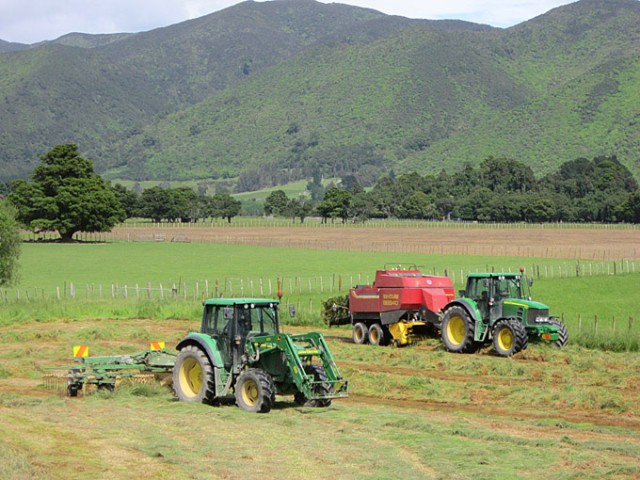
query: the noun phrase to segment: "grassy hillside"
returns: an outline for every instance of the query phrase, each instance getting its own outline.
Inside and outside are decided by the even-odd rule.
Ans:
[[[77,142],[83,154],[94,160],[99,171],[116,168],[124,163],[135,166],[141,162],[135,155],[113,149],[116,139],[120,142],[142,131],[142,127],[246,78],[268,66],[276,64],[321,40],[328,41],[351,30],[358,24],[385,17],[380,13],[364,9],[306,1],[302,2],[281,1],[261,3],[247,2],[211,15],[173,26],[133,35],[92,35],[70,34],[55,41],[17,52],[0,53],[0,156],[4,163],[0,180],[28,176],[39,156],[58,143]],[[389,20],[390,28],[399,28],[411,20]],[[13,45],[3,42],[0,48],[6,50]],[[147,141],[142,141],[147,148],[154,147]],[[169,178],[165,171],[159,179]]]
[[[169,164],[174,175],[189,177],[233,176],[249,168],[259,168],[270,162],[279,161],[277,168],[296,169],[301,173],[321,164],[327,175],[344,174],[349,168],[358,169],[366,165],[374,166],[381,172],[406,155],[425,148],[436,140],[449,137],[466,123],[469,116],[481,116],[520,104],[528,98],[529,92],[516,84],[498,68],[485,51],[475,46],[479,34],[442,31],[431,26],[416,26],[375,42],[354,45],[344,43],[317,48],[263,72],[235,87],[210,97],[193,108],[172,115],[146,130],[128,145],[132,156],[146,155],[145,171],[152,177],[165,174]],[[153,143],[155,148],[144,148],[145,143]]]
[[[640,2],[621,0],[615,2],[583,1],[556,10],[517,27],[503,31],[444,31],[433,24],[414,25],[367,44],[347,41],[312,49],[152,126],[125,146],[131,158],[145,158],[144,174],[153,177],[170,174],[178,178],[235,176],[242,171],[265,169],[282,172],[294,170],[301,178],[320,165],[326,175],[341,175],[368,168],[379,172],[416,170],[423,173],[456,168],[466,162],[478,163],[488,156],[509,156],[529,164],[538,175],[550,172],[563,162],[582,156],[615,154],[637,175],[640,169],[635,151],[638,139],[636,126],[639,96],[637,40],[640,22]]]
[[[338,4],[322,4],[311,0],[272,2],[246,2],[198,19],[140,34],[95,36],[71,34],[52,42],[8,53],[17,46],[0,42],[0,114],[0,157],[4,162],[0,180],[27,176],[40,155],[56,144],[71,141],[109,177],[142,180],[233,179],[244,173],[263,177],[260,187],[309,177],[320,168],[325,177],[359,173],[371,178],[388,173],[416,170],[423,173],[454,169],[466,162],[478,163],[488,156],[509,156],[530,165],[538,175],[550,172],[564,162],[583,156],[616,155],[637,177],[640,173],[637,151],[640,72],[640,3],[636,0],[580,0],[504,31],[464,22],[411,20]]]

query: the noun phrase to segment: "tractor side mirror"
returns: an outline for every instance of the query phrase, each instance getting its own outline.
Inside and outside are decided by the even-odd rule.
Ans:
[[[295,306],[292,304],[291,304],[287,307],[289,307],[289,314],[291,318],[295,317]]]
[[[465,290],[460,290],[458,291],[459,297],[465,297],[465,292],[466,294]]]

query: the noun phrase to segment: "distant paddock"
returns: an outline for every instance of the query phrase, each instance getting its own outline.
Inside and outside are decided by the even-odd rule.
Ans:
[[[106,234],[96,234],[102,240],[189,242],[200,242],[302,248],[330,249],[348,251],[372,251],[430,254],[466,254],[470,255],[559,258],[595,260],[640,260],[640,229],[632,226],[625,228],[608,228],[601,226],[579,226],[535,225],[523,226],[468,224],[457,226],[450,224],[418,223],[399,226],[359,225],[324,225],[312,224],[308,226],[292,225],[247,225],[245,221],[229,224],[221,223],[208,224],[138,224],[121,226]],[[85,239],[93,239],[88,234]]]

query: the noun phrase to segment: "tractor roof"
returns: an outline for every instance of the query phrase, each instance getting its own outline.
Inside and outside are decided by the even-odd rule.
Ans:
[[[249,304],[278,304],[280,300],[265,298],[212,298],[210,299],[206,299],[203,303],[203,305],[230,306]]]

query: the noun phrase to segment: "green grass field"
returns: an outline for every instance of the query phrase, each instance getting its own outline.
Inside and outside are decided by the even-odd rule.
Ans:
[[[351,285],[372,282],[375,270],[387,264],[418,265],[423,272],[442,275],[446,272],[454,281],[457,289],[462,288],[465,275],[471,271],[517,271],[521,265],[535,276],[533,291],[534,298],[551,306],[551,313],[564,318],[574,342],[594,347],[622,350],[638,348],[640,333],[640,295],[640,273],[575,276],[575,262],[552,259],[434,255],[294,249],[190,243],[116,242],[103,244],[90,243],[84,244],[29,243],[24,245],[20,265],[21,278],[18,286],[1,291],[6,304],[0,313],[0,322],[6,323],[19,318],[102,317],[126,318],[133,317],[192,318],[199,315],[199,301],[206,296],[275,296],[279,281],[284,294],[283,301],[297,306],[297,323],[320,325],[321,302],[331,296],[345,294]],[[158,301],[162,284],[164,302]],[[152,292],[144,290],[150,284]]]
[[[184,478],[203,479],[288,478],[388,479],[402,475],[408,478],[492,480],[498,478],[537,479],[633,479],[639,476],[640,434],[637,385],[639,324],[627,325],[640,306],[640,273],[575,277],[543,276],[534,280],[533,294],[566,319],[572,339],[563,350],[547,345],[533,345],[513,358],[497,358],[488,347],[473,356],[446,353],[437,338],[427,339],[406,349],[353,345],[349,326],[327,329],[319,318],[322,299],[346,292],[350,284],[370,282],[376,269],[387,263],[418,264],[426,273],[450,273],[459,288],[465,272],[491,269],[516,271],[523,262],[517,258],[367,253],[185,243],[122,243],[98,244],[24,244],[19,285],[1,291],[0,334],[4,344],[0,355],[0,479],[125,478]],[[137,385],[72,399],[42,388],[42,376],[47,367],[69,365],[72,345],[89,344],[91,355],[129,354],[146,348],[151,340],[165,341],[170,349],[189,331],[198,328],[205,285],[221,294],[274,295],[280,278],[284,292],[283,302],[297,305],[297,318],[285,320],[285,332],[322,331],[350,388],[350,397],[321,409],[296,406],[289,397],[278,397],[274,409],[267,415],[248,414],[231,404],[218,407],[177,402],[167,386]],[[548,259],[525,259],[528,272],[572,270],[574,262]],[[167,287],[179,286],[175,296],[169,289],[162,300],[157,289],[160,283]],[[132,286],[153,284],[153,293],[135,291]]]

